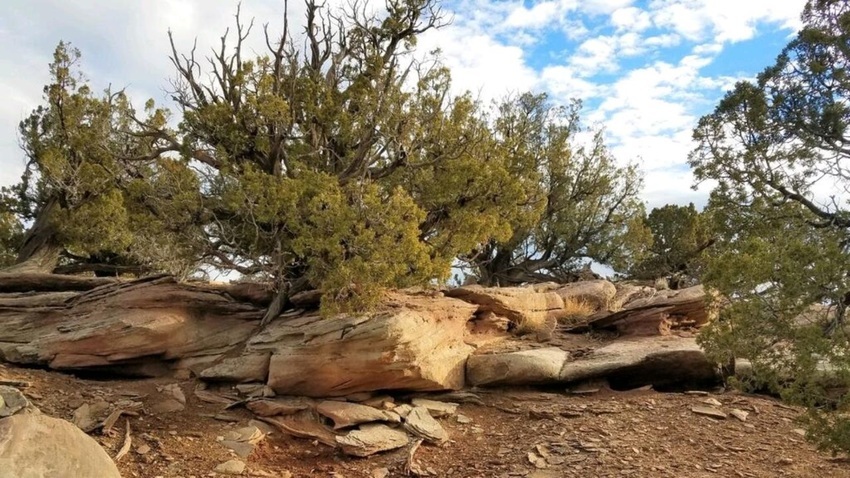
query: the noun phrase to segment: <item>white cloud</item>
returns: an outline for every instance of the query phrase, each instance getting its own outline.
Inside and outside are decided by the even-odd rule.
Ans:
[[[652,27],[652,16],[646,11],[636,7],[626,7],[615,10],[611,15],[610,22],[619,31],[631,31],[640,32]]]
[[[558,3],[550,1],[535,4],[530,8],[520,5],[510,13],[504,23],[504,26],[510,28],[539,28],[551,23],[555,18],[558,13],[559,7]]]
[[[754,38],[767,29],[795,29],[804,0],[545,0],[541,1],[453,0],[443,5],[454,21],[448,28],[429,32],[419,40],[422,50],[441,49],[446,65],[451,68],[457,93],[468,89],[487,100],[511,92],[543,89],[559,102],[581,97],[590,105],[585,114],[586,122],[604,125],[614,153],[624,161],[641,158],[647,171],[646,199],[653,205],[671,202],[703,201],[705,190],[690,191],[691,178],[684,164],[692,145],[690,137],[694,122],[740,77],[712,75],[705,73],[727,44]],[[172,69],[166,32],[171,27],[179,47],[185,52],[198,37],[198,55],[206,56],[227,26],[232,26],[237,0],[211,2],[202,0],[6,0],[0,22],[0,81],[6,100],[0,106],[0,153],[3,163],[0,184],[10,184],[21,171],[21,155],[17,148],[16,124],[39,103],[52,50],[59,39],[70,40],[84,52],[84,66],[99,87],[127,87],[139,102],[150,96],[162,102]],[[264,51],[260,29],[264,21],[279,29],[283,3],[278,0],[243,0],[243,17],[257,17],[256,32],[247,49],[260,53]],[[292,27],[299,34],[303,20],[303,4],[291,0]],[[740,74],[752,77],[763,65],[752,65],[752,70]],[[331,0],[333,8],[349,0]]]
[[[521,92],[534,89],[538,81],[537,73],[526,65],[524,50],[517,46],[505,45],[484,34],[472,34],[459,27],[452,26],[438,32],[430,32],[421,39],[420,44],[426,51],[436,48],[440,48],[445,63],[452,71],[454,89],[457,94],[468,90],[486,100],[497,98],[508,92]]]
[[[751,39],[756,33],[759,22],[770,22],[781,28],[794,29],[799,28],[799,16],[805,0],[687,0],[651,0],[650,5],[654,23],[659,26],[672,28],[675,32],[694,41],[702,41],[710,38],[716,42],[735,42]]]

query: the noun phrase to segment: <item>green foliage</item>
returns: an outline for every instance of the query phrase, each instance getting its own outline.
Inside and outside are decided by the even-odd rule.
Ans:
[[[12,189],[3,187],[0,191],[0,267],[6,267],[14,264],[17,258],[18,252],[23,240],[24,232],[24,228],[23,224],[17,217],[16,212],[18,209],[18,200],[16,192]]]
[[[377,303],[384,288],[424,285],[445,281],[459,257],[494,281],[565,280],[588,258],[623,268],[646,247],[648,236],[637,194],[642,182],[635,166],[619,166],[605,147],[600,131],[586,148],[576,146],[579,105],[551,106],[544,95],[525,94],[499,103],[491,113],[468,94],[453,96],[450,75],[435,53],[413,55],[417,36],[443,24],[437,0],[394,0],[386,3],[386,12],[376,16],[354,5],[335,10],[308,0],[306,38],[296,41],[286,27],[276,41],[266,32],[267,52],[251,55],[243,46],[253,29],[238,18],[234,34],[206,62],[173,47],[171,59],[176,69],[173,97],[181,112],[179,125],[172,129],[168,112],[150,103],[138,114],[123,91],[96,95],[77,69],[79,54],[64,43],[58,46],[44,105],[20,126],[29,163],[17,202],[21,217],[36,220],[25,241],[21,256],[34,256],[42,245],[62,250],[62,271],[108,270],[165,271],[185,276],[206,268],[231,271],[273,283],[283,299],[305,289],[322,290],[324,311],[363,310]]]
[[[850,186],[846,172],[850,91],[845,69],[848,62],[847,40],[850,36],[850,9],[845,1],[818,0],[809,2],[803,14],[805,29],[783,50],[775,65],[765,70],[755,83],[742,82],[721,101],[715,112],[701,119],[694,135],[699,144],[690,161],[698,178],[718,181],[710,203],[718,242],[707,264],[704,282],[717,290],[727,305],[718,321],[702,334],[701,341],[713,356],[723,362],[745,359],[752,363],[752,373],[744,378],[747,385],[767,388],[809,408],[810,435],[817,444],[833,451],[850,451],[847,420],[850,355],[845,313],[850,302],[850,212],[845,203]],[[829,187],[835,195],[827,198],[817,192]]]
[[[446,280],[454,260],[491,239],[508,240],[517,224],[534,219],[520,218],[535,207],[532,188],[539,180],[533,168],[527,169],[496,140],[481,109],[468,95],[452,97],[450,73],[433,56],[417,63],[410,56],[417,34],[441,25],[433,1],[417,2],[390,2],[386,18],[371,17],[358,10],[347,10],[339,16],[308,1],[308,39],[304,50],[285,33],[276,46],[269,42],[269,55],[250,59],[240,53],[249,28],[239,25],[232,55],[223,50],[213,57],[212,84],[197,80],[198,65],[192,57],[173,56],[183,85],[175,94],[183,109],[181,128],[185,154],[211,167],[202,177],[202,190],[209,190],[205,205],[210,214],[208,259],[214,266],[270,279],[283,291],[317,287],[324,292],[323,309],[333,311],[344,305],[359,310],[377,302],[382,288],[421,285]]]
[[[623,270],[644,251],[649,239],[648,232],[641,220],[645,210],[638,196],[643,178],[635,165],[619,166],[605,146],[602,132],[597,132],[588,146],[577,146],[576,135],[579,131],[579,102],[563,108],[549,104],[546,95],[535,95],[528,93],[499,104],[494,130],[494,153],[504,158],[520,192],[516,199],[518,208],[511,218],[512,235],[493,238],[468,259],[480,283],[505,285],[552,280],[564,282],[575,279],[577,271],[588,258]]]
[[[675,289],[699,281],[704,262],[706,250],[715,242],[707,213],[699,213],[692,203],[687,206],[668,205],[652,210],[644,222],[652,233],[652,243],[647,252],[647,256],[641,261],[635,264],[630,271],[631,276],[640,279],[648,279],[667,278]]]
[[[20,126],[23,147],[27,157],[27,166],[21,184],[15,187],[18,194],[17,213],[24,219],[40,219],[29,232],[26,241],[62,249],[64,267],[83,271],[86,263],[99,262],[105,257],[119,258],[123,264],[135,264],[137,270],[154,269],[173,271],[148,253],[169,248],[169,237],[158,233],[173,217],[151,214],[150,204],[167,202],[173,199],[156,190],[156,183],[175,168],[165,168],[157,137],[147,134],[154,129],[163,134],[168,113],[148,102],[144,117],[139,120],[129,98],[123,93],[108,90],[97,96],[78,69],[80,53],[66,43],[59,43],[50,67],[51,83],[44,88],[45,105],[38,107]],[[171,205],[171,211],[182,209],[183,205]],[[57,265],[55,261],[48,264],[51,268]]]

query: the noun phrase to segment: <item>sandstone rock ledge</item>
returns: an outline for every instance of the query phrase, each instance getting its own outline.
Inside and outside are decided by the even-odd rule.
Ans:
[[[701,383],[718,377],[695,343],[691,333],[711,320],[702,287],[676,291],[664,291],[604,281],[505,288],[466,287],[441,291],[400,291],[387,293],[384,303],[372,314],[323,316],[311,310],[287,311],[262,329],[259,324],[270,294],[259,285],[243,284],[224,285],[181,283],[169,277],[153,277],[130,281],[59,276],[0,274],[0,360],[61,370],[85,371],[138,376],[162,376],[188,370],[205,380],[258,386],[280,395],[332,397],[385,390],[414,391],[460,390],[466,385],[486,386],[565,383],[604,377],[625,387],[680,382]],[[578,350],[562,345],[588,330],[608,335]]]

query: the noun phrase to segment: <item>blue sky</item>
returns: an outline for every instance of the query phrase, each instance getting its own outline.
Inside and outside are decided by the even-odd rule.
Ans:
[[[456,0],[443,2],[443,10],[454,19],[448,27],[427,33],[419,42],[422,50],[440,49],[445,63],[451,68],[456,92],[472,90],[484,100],[529,90],[548,92],[556,103],[578,98],[585,102],[584,119],[589,126],[604,127],[610,147],[621,162],[640,161],[647,177],[644,198],[650,208],[669,203],[704,203],[710,184],[692,191],[693,181],[686,165],[692,127],[737,80],[750,78],[770,64],[798,27],[804,0],[567,0],[533,1]],[[59,39],[69,41],[82,50],[85,69],[96,87],[125,87],[139,103],[150,97],[167,103],[164,91],[171,73],[166,32],[171,28],[179,44],[188,48],[197,37],[200,51],[207,51],[232,22],[237,0],[4,0],[0,24],[0,87],[6,96],[0,104],[0,185],[16,181],[22,169],[22,156],[17,147],[16,124],[38,105],[52,51]],[[243,16],[274,27],[280,24],[283,0],[242,0]],[[303,21],[303,3],[293,0],[289,10],[294,23]],[[249,44],[261,51],[260,34]],[[343,0],[327,0],[330,7],[347,3]]]

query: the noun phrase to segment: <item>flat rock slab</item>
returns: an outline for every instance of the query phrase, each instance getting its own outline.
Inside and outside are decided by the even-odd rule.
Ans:
[[[476,386],[545,384],[559,382],[562,370],[569,357],[569,353],[558,348],[553,347],[544,349],[528,350],[524,351],[471,356],[467,362],[467,379],[470,385]]]
[[[82,292],[33,294],[22,297],[0,293],[0,359],[15,363],[46,366],[58,370],[82,370],[94,368],[100,371],[129,376],[163,376],[173,373],[171,366],[178,362],[204,358],[213,360],[232,346],[248,339],[255,331],[255,324],[263,315],[263,307],[235,300],[226,287],[180,283],[170,277],[149,277],[128,282],[108,281],[88,282]],[[62,286],[69,286],[81,278],[55,275],[41,275],[32,285],[54,282]],[[27,290],[49,290],[44,288],[34,287]],[[12,292],[13,288],[0,291]]]
[[[365,423],[378,422],[387,422],[400,423],[400,418],[398,414],[377,409],[370,406],[355,403],[327,400],[318,404],[316,411],[322,415],[333,420],[335,430],[346,428]]]
[[[285,434],[300,438],[312,439],[329,446],[334,447],[338,446],[336,439],[337,435],[331,428],[319,422],[311,413],[301,411],[298,415],[290,416],[263,417],[261,420],[273,426]]]
[[[439,444],[446,442],[449,437],[445,429],[430,414],[427,408],[421,407],[415,407],[406,415],[403,427],[411,433],[432,443]]]
[[[263,417],[282,415],[292,415],[305,410],[315,408],[316,404],[314,400],[303,397],[278,397],[271,399],[266,399],[250,401],[246,404],[247,408],[257,415]]]
[[[614,389],[632,389],[651,384],[657,388],[672,385],[690,385],[697,388],[715,384],[720,380],[720,372],[715,363],[709,360],[694,338],[673,336],[651,336],[615,341],[575,360],[566,362],[560,376],[560,382],[572,382],[605,377]]]
[[[205,380],[234,382],[236,383],[263,382],[267,380],[269,368],[270,354],[248,354],[240,356],[224,358],[220,362],[213,365],[200,371],[199,377]]]
[[[647,385],[663,386],[676,384],[703,385],[716,383],[720,378],[718,368],[705,355],[694,339],[675,336],[656,336],[652,337],[638,337],[612,342],[577,358],[571,360],[568,352],[557,348],[548,348],[513,352],[470,356],[467,365],[467,377],[470,384],[478,386],[545,384],[561,384],[601,378],[606,379],[615,389],[629,389]]]
[[[78,477],[121,478],[117,468],[113,461],[96,441],[69,422],[40,414],[18,414],[0,420],[0,478],[45,478]]]
[[[359,430],[352,431],[343,436],[337,436],[336,440],[344,453],[355,456],[364,457],[372,455],[380,452],[392,450],[406,446],[409,442],[409,436],[403,431],[397,430],[381,424],[362,425]]]
[[[710,406],[692,406],[692,412],[696,414],[706,416],[717,419],[727,419],[727,414],[721,410],[717,408]]]
[[[432,400],[423,398],[414,398],[410,403],[415,407],[423,407],[428,410],[432,417],[437,418],[454,415],[456,412],[459,404]]]

